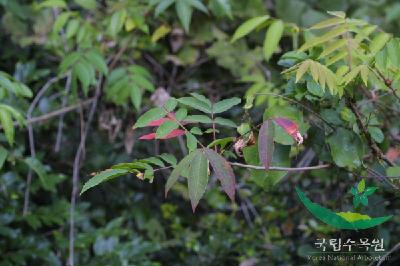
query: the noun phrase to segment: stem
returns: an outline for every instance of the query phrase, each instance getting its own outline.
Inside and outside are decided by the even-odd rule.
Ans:
[[[328,168],[332,165],[329,164],[323,164],[321,165],[305,167],[300,167],[292,168],[288,167],[272,166],[267,170],[282,171],[296,172],[297,171],[305,171],[321,169]],[[265,167],[263,166],[251,165],[234,162],[229,162],[232,166],[236,166],[244,168],[259,170],[265,170]]]

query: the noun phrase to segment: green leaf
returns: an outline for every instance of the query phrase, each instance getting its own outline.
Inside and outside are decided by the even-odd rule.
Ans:
[[[180,161],[174,168],[169,177],[165,186],[165,197],[167,196],[168,192],[175,183],[177,182],[179,177],[182,176],[183,171],[184,171],[189,168],[193,158],[196,154],[196,152],[191,152]]]
[[[264,121],[260,129],[258,139],[258,143],[259,159],[262,163],[265,168],[265,170],[268,170],[271,164],[273,156],[274,148],[274,125],[272,121],[268,119],[268,120]]]
[[[232,168],[228,161],[223,157],[213,150],[208,148],[204,148],[203,150],[213,169],[216,176],[220,181],[223,189],[230,199],[234,201],[235,197],[236,185],[235,176]]]
[[[162,13],[176,1],[174,0],[162,0],[157,6],[155,10],[155,15],[156,17],[160,15]]]
[[[70,20],[67,26],[66,31],[66,35],[67,39],[69,39],[73,37],[77,32],[79,28],[79,20],[75,19],[71,19],[73,20]]]
[[[165,36],[171,31],[171,27],[170,27],[167,25],[161,25],[156,29],[152,35],[151,40],[153,43],[157,42],[157,41]]]
[[[375,54],[381,50],[390,39],[391,37],[392,36],[384,32],[379,32],[372,40],[369,46],[369,48],[372,54]]]
[[[11,116],[11,115],[7,110],[1,109],[0,110],[0,122],[2,126],[7,140],[10,145],[13,145],[14,141],[15,130]]]
[[[227,138],[217,139],[213,141],[209,144],[206,146],[209,148],[211,148],[215,146],[219,145],[221,149],[224,149],[227,144],[235,141],[235,138],[233,137],[225,137]]]
[[[214,114],[220,113],[224,112],[228,110],[234,106],[240,104],[242,99],[235,97],[232,98],[226,99],[216,103],[213,105],[213,109],[212,109]]]
[[[92,79],[90,69],[88,68],[88,64],[85,64],[83,60],[80,60],[75,66],[73,71],[74,75],[76,75],[80,81],[82,85],[82,89],[86,96],[88,93],[88,89]]]
[[[187,116],[187,109],[183,108],[180,108],[175,114],[175,118],[179,121],[180,121],[184,120]]]
[[[228,119],[223,118],[219,117],[218,117],[214,119],[214,123],[220,125],[230,127],[236,128],[237,126],[234,122]]]
[[[386,169],[386,173],[388,177],[395,178],[399,178],[400,176],[400,166],[393,166],[395,167],[390,167]]]
[[[37,159],[33,157],[29,157],[25,159],[24,160],[24,161],[38,176],[43,186],[46,187],[46,171],[42,163]]]
[[[367,187],[364,193],[366,195],[364,196],[369,196],[375,193],[375,191],[379,188],[375,187]]]
[[[64,0],[47,0],[45,1],[44,1],[37,6],[40,8],[66,8],[67,6]]]
[[[325,28],[339,25],[345,23],[345,19],[337,17],[333,18],[331,18],[320,22],[312,26],[310,29],[321,29]]]
[[[342,128],[338,128],[333,135],[329,137],[327,141],[330,146],[331,150],[331,154],[335,163],[340,167],[348,167],[352,169],[361,166],[361,159],[363,154],[361,142],[357,135],[347,130]]]
[[[280,20],[276,20],[271,24],[266,33],[263,47],[264,49],[264,59],[269,60],[277,48],[280,40],[282,36],[284,28],[284,23]]]
[[[239,39],[247,35],[248,34],[260,25],[269,19],[269,17],[268,15],[264,15],[264,16],[255,17],[250,19],[245,22],[240,26],[238,28],[235,32],[232,38],[231,42],[234,42]]]
[[[378,143],[382,143],[384,140],[384,135],[382,131],[379,127],[368,127],[368,131],[372,138]]]
[[[187,142],[187,146],[189,151],[190,152],[194,151],[197,147],[197,140],[195,136],[191,133],[186,133]]]
[[[362,193],[365,189],[365,179],[363,179],[358,183],[357,188],[358,193]]]
[[[204,13],[208,14],[208,11],[204,4],[199,0],[184,0],[186,1],[192,6],[201,11]]]
[[[127,13],[128,12],[124,9],[121,9],[113,14],[111,18],[110,22],[108,26],[108,29],[111,35],[115,37],[119,32],[122,28],[126,19]]]
[[[201,150],[197,150],[189,169],[188,181],[188,185],[189,197],[190,198],[193,212],[194,212],[207,187],[209,177],[208,172],[208,162],[206,157]]]
[[[7,159],[8,153],[8,152],[4,147],[0,146],[0,170],[1,170],[3,166],[6,159]]]
[[[212,122],[211,118],[205,115],[190,115],[185,118],[185,121],[195,123],[195,122],[200,123],[211,124]]]
[[[175,98],[171,97],[170,97],[164,105],[163,107],[167,112],[171,112],[176,108],[177,104],[177,100]]]
[[[346,221],[351,222],[357,221],[360,220],[370,220],[371,218],[367,215],[362,214],[358,213],[346,212],[340,212],[336,214],[338,215],[345,219]]]
[[[176,165],[177,161],[177,159],[171,154],[164,153],[158,156],[163,159],[163,160],[171,165]]]
[[[133,105],[136,109],[138,111],[140,110],[142,99],[142,92],[138,86],[134,85],[131,87],[130,96],[131,100]]]
[[[23,117],[21,113],[12,107],[8,105],[4,104],[0,104],[0,113],[2,109],[3,110],[9,112],[14,119],[18,121],[19,125],[22,126],[26,125],[26,121],[24,117]]]
[[[89,179],[84,185],[80,193],[80,195],[81,195],[88,190],[104,182],[116,177],[130,173],[128,172],[130,171],[123,169],[110,169],[103,171]]]
[[[164,137],[169,134],[172,130],[176,129],[180,126],[174,121],[166,121],[159,126],[156,131],[156,138],[159,139]]]
[[[96,1],[94,0],[74,0],[75,2],[81,6],[86,9],[92,10],[96,8]]]
[[[166,165],[163,162],[163,161],[156,157],[150,157],[148,158],[147,158],[141,161],[143,161],[149,163],[151,163],[155,165],[160,167],[164,167]]]
[[[179,103],[186,105],[202,112],[209,113],[213,112],[212,111],[210,107],[205,103],[193,97],[183,97],[178,99],[177,99]]]
[[[212,105],[212,104],[210,100],[208,99],[203,95],[196,93],[192,93],[189,95],[193,95],[192,96],[200,101],[201,101],[206,104],[210,109]]]
[[[185,0],[175,0],[175,5],[176,11],[181,23],[187,33],[189,30],[192,14],[193,11],[191,6],[189,2]]]
[[[86,53],[85,56],[92,65],[99,71],[105,75],[107,74],[108,70],[107,65],[102,55],[96,51],[93,50]]]
[[[67,21],[71,15],[71,13],[69,12],[62,12],[57,18],[53,25],[53,31],[58,34],[65,25]]]
[[[139,119],[138,119],[133,127],[134,128],[139,128],[147,126],[149,123],[155,120],[162,118],[166,115],[164,110],[160,108],[156,107],[158,108],[153,108],[149,110],[139,117]]]

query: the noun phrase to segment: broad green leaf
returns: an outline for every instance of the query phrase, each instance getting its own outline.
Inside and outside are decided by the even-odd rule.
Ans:
[[[193,95],[192,96],[200,101],[204,102],[207,106],[211,108],[212,104],[210,100],[208,99],[203,95],[196,93],[192,93],[189,95]]]
[[[221,149],[224,149],[227,144],[235,141],[235,138],[233,137],[226,137],[228,138],[217,139],[213,141],[209,144],[206,146],[209,148],[211,148],[215,146],[219,145]]]
[[[161,25],[156,29],[152,35],[151,40],[151,41],[155,43],[156,42],[160,39],[167,35],[170,31],[171,33],[171,27],[167,25]]]
[[[205,103],[193,97],[183,97],[178,99],[177,99],[179,103],[186,105],[202,112],[209,113],[213,112],[212,111],[210,107]]]
[[[240,104],[242,99],[235,97],[227,99],[221,101],[214,104],[212,110],[214,114],[220,113],[224,112],[228,110],[234,106]]]
[[[133,75],[131,78],[133,82],[136,85],[142,88],[152,92],[155,89],[153,84],[144,76],[140,75]]]
[[[280,40],[282,36],[284,28],[284,23],[280,20],[276,20],[271,24],[266,33],[263,47],[264,51],[264,59],[269,60],[277,48]]]
[[[86,9],[92,10],[96,8],[96,1],[94,0],[74,0],[75,2],[81,6]]]
[[[341,11],[327,11],[327,13],[333,16],[338,17],[342,19],[344,19],[346,16],[345,12]]]
[[[62,12],[57,18],[53,25],[53,31],[58,34],[65,25],[69,18],[70,18],[71,14],[70,12]]]
[[[89,179],[84,185],[80,193],[80,195],[81,195],[88,190],[104,182],[116,177],[130,173],[128,172],[130,171],[123,169],[110,169],[103,171]]]
[[[171,165],[176,165],[177,161],[177,159],[171,154],[164,153],[158,156],[163,159],[163,160]]]
[[[223,118],[219,117],[218,117],[214,119],[214,123],[220,125],[230,127],[236,128],[237,126],[234,122],[228,119]]]
[[[67,6],[64,0],[47,0],[42,2],[37,6],[40,8],[66,8]]]
[[[365,179],[363,179],[358,183],[357,188],[358,193],[360,193],[364,192],[365,188]]]
[[[85,56],[88,60],[97,70],[106,75],[108,71],[107,65],[102,55],[99,53],[93,50],[86,53]]]
[[[358,136],[351,132],[347,130],[342,128],[338,128],[333,135],[329,137],[327,141],[330,146],[331,150],[331,154],[335,163],[340,167],[348,167],[351,169],[361,166],[361,160],[363,152],[362,144]]]
[[[19,125],[22,126],[26,125],[26,121],[24,117],[23,117],[21,113],[12,107],[8,105],[4,104],[0,104],[0,111],[3,110],[9,112],[14,119],[18,121]]]
[[[78,19],[74,19],[70,20],[67,26],[66,31],[66,37],[69,39],[73,37],[77,32],[80,24]]]
[[[190,115],[185,118],[185,121],[190,122],[196,122],[200,123],[211,124],[212,122],[211,118],[207,117],[209,116],[203,115]]]
[[[2,126],[7,140],[10,145],[13,145],[14,141],[14,140],[15,131],[11,115],[7,110],[1,109],[0,110],[0,121]]]
[[[167,196],[168,192],[171,188],[178,180],[179,177],[183,175],[182,174],[185,170],[189,168],[195,155],[196,155],[196,152],[191,152],[180,161],[174,168],[169,177],[165,186],[165,197]]]
[[[25,159],[24,160],[24,161],[38,176],[43,186],[46,187],[46,171],[44,165],[37,159],[33,157],[29,157]]]
[[[4,147],[0,146],[0,170],[1,170],[3,166],[6,159],[7,159],[8,153],[8,152]]]
[[[177,104],[177,100],[175,98],[171,97],[170,97],[164,105],[163,107],[167,112],[171,112],[176,108]]]
[[[187,0],[175,0],[175,6],[178,17],[180,21],[186,32],[189,32],[190,24],[193,10],[190,4]]]
[[[369,196],[375,193],[375,191],[379,188],[375,187],[367,187],[364,193],[366,196]]]
[[[138,86],[134,85],[131,87],[130,96],[131,100],[133,105],[136,109],[138,111],[140,110],[142,99],[142,92]]]
[[[150,157],[145,159],[142,161],[149,163],[151,163],[155,165],[160,167],[164,167],[166,165],[163,162],[163,161],[156,157]]]
[[[230,199],[234,201],[235,197],[236,185],[235,176],[232,168],[228,161],[223,157],[213,150],[208,148],[204,148],[203,150],[213,169],[216,176],[220,181],[223,189]]]
[[[86,96],[88,93],[88,89],[92,79],[90,68],[90,66],[82,60],[75,65],[73,72],[78,78],[82,85],[82,89]]]
[[[235,32],[232,38],[231,42],[234,42],[239,39],[247,35],[248,34],[260,25],[269,19],[269,16],[267,15],[263,15],[265,16],[255,17],[250,19],[245,22],[240,26],[238,28]]]
[[[395,178],[399,178],[400,176],[400,166],[393,166],[395,167],[391,167],[387,168],[386,173],[388,177]]]
[[[180,126],[174,121],[166,121],[159,126],[156,131],[156,138],[159,139],[164,137],[169,134],[172,130],[176,129]]]
[[[208,172],[208,163],[207,159],[202,150],[197,150],[195,155],[190,165],[188,179],[188,183],[189,199],[190,197],[193,212],[194,212],[207,187],[209,177]]]
[[[379,127],[368,127],[368,131],[372,138],[378,143],[382,143],[384,140],[384,135],[382,131]]]
[[[119,32],[122,28],[126,19],[127,15],[127,11],[125,9],[121,9],[113,14],[109,23],[108,28],[109,31],[111,35],[115,37]]]
[[[180,121],[184,120],[187,116],[187,109],[183,108],[180,108],[175,114],[175,116],[176,120]]]
[[[375,54],[381,50],[390,39],[391,37],[392,36],[384,32],[379,32],[372,40],[369,46],[369,48],[372,54]]]
[[[156,17],[160,15],[162,13],[176,1],[174,0],[164,0],[160,1],[160,2],[155,9],[155,15]]]
[[[271,164],[273,156],[274,148],[274,125],[272,121],[268,119],[268,120],[264,121],[260,129],[258,139],[258,143],[259,159],[262,163],[265,168],[265,170],[268,170]]]
[[[184,0],[186,1],[192,6],[201,11],[204,13],[208,14],[208,11],[204,4],[203,4],[201,0]]]
[[[161,110],[163,109],[156,107],[158,108],[153,108],[149,110],[139,117],[134,126],[132,127],[135,128],[139,128],[147,126],[149,123],[155,120],[162,118],[166,115],[164,110]]]
[[[81,59],[82,55],[80,53],[76,52],[71,52],[73,53],[68,54],[62,61],[59,67],[60,72],[61,74],[65,73],[68,69]]]
[[[195,151],[193,150],[197,149],[197,140],[195,136],[191,133],[186,133],[187,143],[187,147],[189,151],[190,152]]]

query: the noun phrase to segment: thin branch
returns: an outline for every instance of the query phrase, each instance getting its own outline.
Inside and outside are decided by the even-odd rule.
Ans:
[[[54,150],[57,154],[60,150],[62,140],[64,121],[64,114],[62,114],[59,120],[57,133],[55,146],[54,149]],[[69,74],[68,74],[65,86],[65,94],[62,99],[62,101],[61,108],[65,108],[66,105],[68,100],[68,96],[71,89],[71,86],[72,74],[70,71]]]
[[[65,75],[63,76],[56,76],[48,80],[45,84],[39,91],[33,100],[28,109],[27,114],[27,118],[28,122],[32,118],[32,114],[33,112],[40,100],[47,91],[51,86],[52,85],[60,79],[65,77]],[[27,174],[26,186],[24,195],[24,199],[23,216],[24,216],[28,213],[29,207],[30,188],[32,179],[32,169],[29,169],[28,176]],[[28,135],[30,151],[30,155],[34,158],[36,156],[36,152],[34,140],[34,135],[33,128],[32,124],[28,124]]]
[[[68,266],[74,266],[74,259],[75,227],[75,221],[74,217],[79,186],[79,172],[81,164],[81,159],[83,155],[83,151],[85,150],[86,139],[90,128],[91,123],[94,117],[97,107],[98,100],[100,96],[103,82],[103,76],[101,75],[98,81],[96,88],[95,94],[85,127],[82,133],[79,145],[75,155],[73,166],[72,189],[71,195],[70,218],[69,244],[69,251]]]
[[[367,140],[368,143],[370,148],[375,156],[380,159],[384,160],[388,165],[393,166],[395,165],[389,160],[386,157],[376,143],[372,138],[367,128],[364,124],[362,120],[362,117],[360,113],[354,103],[348,98],[346,98],[346,103],[353,113],[355,115],[357,124],[363,134]]]
[[[331,167],[331,165],[329,164],[323,164],[321,165],[305,167],[299,167],[293,168],[287,167],[273,166],[269,167],[269,169],[267,170],[284,171],[294,172],[299,171],[305,171],[322,169]],[[244,168],[259,170],[265,170],[265,167],[263,166],[251,165],[234,162],[229,162],[232,166],[236,166]]]

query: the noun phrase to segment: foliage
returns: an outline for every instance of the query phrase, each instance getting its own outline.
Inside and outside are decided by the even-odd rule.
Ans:
[[[1,265],[196,265],[269,264],[305,264],[308,251],[317,238],[338,236],[336,229],[314,220],[298,201],[295,187],[301,188],[302,201],[321,206],[328,217],[340,217],[347,228],[354,228],[351,222],[360,222],[365,229],[364,219],[394,215],[386,224],[367,230],[369,236],[384,238],[387,250],[398,242],[398,203],[399,151],[400,73],[399,4],[394,1],[311,1],[289,0],[276,1],[202,0],[107,1],[79,0],[0,1],[1,22],[0,99],[0,236]],[[362,236],[362,232],[340,231],[341,237]],[[349,192],[352,197],[343,197],[354,182],[358,183]],[[308,172],[297,169],[317,166]],[[352,207],[364,214],[351,212]],[[344,210],[337,214],[329,209]]]

